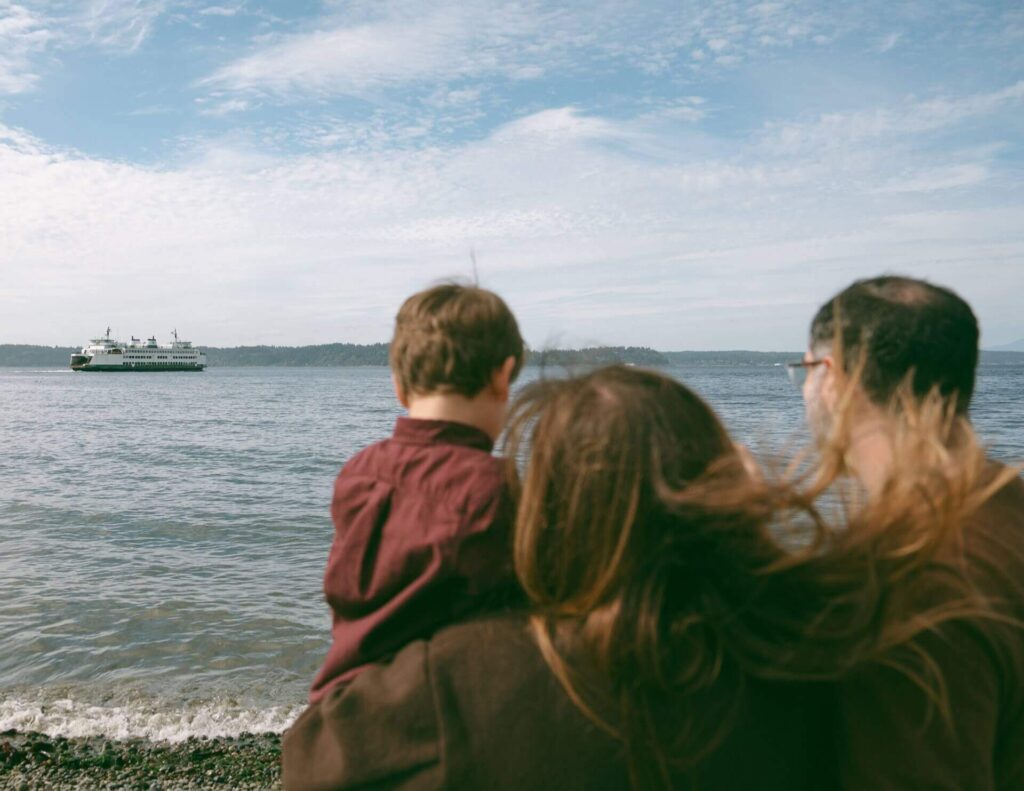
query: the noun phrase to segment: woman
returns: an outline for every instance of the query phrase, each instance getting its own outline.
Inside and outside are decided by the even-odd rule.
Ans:
[[[833,690],[824,680],[885,644],[888,635],[910,633],[885,616],[885,596],[864,593],[862,572],[897,573],[875,563],[869,540],[812,541],[796,554],[778,544],[779,516],[796,508],[815,520],[814,510],[786,487],[772,488],[751,472],[712,410],[687,388],[658,373],[614,366],[578,378],[535,383],[521,397],[509,423],[509,459],[529,450],[516,525],[514,553],[517,574],[532,605],[530,612],[491,616],[445,628],[428,640],[415,642],[304,713],[284,738],[284,781],[286,789],[355,788],[616,789],[620,788],[825,789],[835,787]],[[813,538],[826,536],[819,521]]]

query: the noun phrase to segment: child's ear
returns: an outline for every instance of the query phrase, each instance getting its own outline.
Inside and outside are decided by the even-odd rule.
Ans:
[[[507,402],[510,395],[510,390],[513,372],[516,367],[516,358],[510,355],[493,374],[491,381],[491,390],[496,399],[502,402]]]
[[[394,372],[392,372],[391,377],[394,391],[397,399],[404,409],[409,409],[409,402],[407,396]]]

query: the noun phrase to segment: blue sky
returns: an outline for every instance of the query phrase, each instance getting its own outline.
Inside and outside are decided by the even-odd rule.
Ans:
[[[815,307],[851,279],[896,270],[953,286],[976,306],[986,346],[1024,338],[1024,134],[1024,8],[1019,3],[923,2],[559,2],[480,0],[309,2],[122,0],[67,2],[0,1],[0,342],[78,343],[110,324],[121,335],[165,335],[176,326],[197,342],[213,345],[385,341],[402,297],[442,277],[471,275],[473,251],[481,282],[506,296],[532,345],[634,344],[666,349],[799,349]]]

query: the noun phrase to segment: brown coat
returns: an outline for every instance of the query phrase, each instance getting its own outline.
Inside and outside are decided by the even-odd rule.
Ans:
[[[941,672],[947,688],[951,719],[945,721],[918,686],[896,671],[882,667],[862,669],[841,687],[841,726],[838,737],[844,788],[850,791],[896,791],[924,789],[931,791],[1021,791],[1024,787],[1024,628],[973,621],[954,622],[922,640],[922,644]],[[998,604],[1004,614],[1024,623],[1024,484],[1018,479],[1006,487],[978,513],[965,530],[964,555],[971,580]]]
[[[389,663],[373,666],[305,711],[284,739],[284,787],[289,791],[320,789],[532,789],[628,789],[626,764],[619,744],[589,721],[570,700],[543,661],[521,615],[492,616],[442,629],[428,640],[412,642]],[[767,685],[750,682],[742,715],[727,741],[689,776],[678,776],[676,788],[828,791],[834,787],[834,756],[830,751],[835,716],[831,688],[820,686]]]

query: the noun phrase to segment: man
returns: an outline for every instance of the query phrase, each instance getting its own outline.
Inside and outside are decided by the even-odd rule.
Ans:
[[[1024,628],[987,619],[961,618],[929,631],[915,641],[940,671],[949,708],[944,713],[917,683],[884,662],[855,671],[843,684],[839,744],[846,789],[986,789],[1024,789]],[[821,307],[811,323],[809,352],[789,369],[802,387],[812,431],[821,443],[835,438],[840,414],[848,423],[842,427],[845,469],[860,483],[868,499],[885,497],[887,483],[915,472],[897,467],[893,460],[893,430],[903,415],[895,399],[903,386],[920,402],[936,391],[959,415],[966,416],[974,388],[979,334],[977,322],[968,304],[949,289],[906,277],[887,276],[855,282]],[[1015,478],[979,509],[963,527],[963,544],[951,548],[963,562],[970,582],[1008,619],[1024,620],[1024,486]]]

